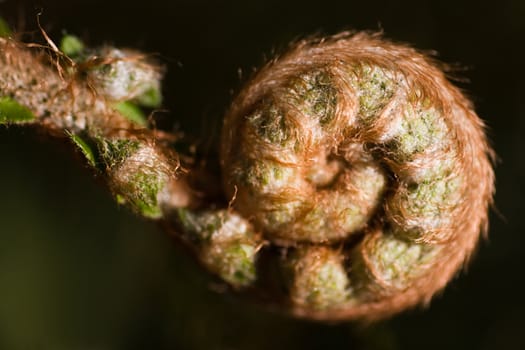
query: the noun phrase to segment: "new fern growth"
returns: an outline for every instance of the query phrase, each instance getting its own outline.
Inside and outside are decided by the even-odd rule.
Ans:
[[[191,155],[177,153],[169,138],[150,128],[141,109],[160,106],[162,69],[145,54],[111,47],[88,48],[76,37],[66,36],[58,48],[49,39],[46,50],[29,47],[4,34],[0,41],[0,124],[30,125],[48,131],[51,136],[69,138],[91,168],[105,180],[115,199],[143,217],[158,220],[192,249],[203,266],[239,292],[244,292],[296,316],[327,320],[350,319],[378,319],[428,301],[447,284],[469,258],[487,224],[487,211],[492,199],[494,177],[490,161],[491,151],[484,136],[483,125],[462,93],[448,81],[437,63],[412,48],[388,41],[372,33],[343,33],[332,37],[300,41],[257,72],[236,97],[224,120],[220,150],[220,174],[211,174],[196,166]]]

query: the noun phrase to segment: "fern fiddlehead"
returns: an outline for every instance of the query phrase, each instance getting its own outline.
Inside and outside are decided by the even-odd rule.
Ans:
[[[122,103],[144,104],[159,93],[160,69],[140,55],[112,48],[95,51],[79,49],[77,62],[92,63],[80,78],[77,63],[67,56],[53,66],[46,55],[37,55],[9,39],[1,39],[0,117],[4,114],[25,116],[22,121],[6,118],[4,122],[33,124],[63,136],[65,130],[95,170],[104,175],[114,196],[142,216],[164,221],[193,248],[202,264],[237,290],[246,290],[297,316],[327,320],[384,317],[429,300],[440,291],[468,259],[487,224],[487,211],[493,193],[493,173],[490,161],[491,152],[483,132],[483,126],[468,100],[452,85],[433,61],[411,48],[387,41],[376,35],[343,33],[329,38],[301,41],[261,69],[238,94],[225,118],[221,139],[222,201],[206,202],[206,194],[192,185],[198,172],[190,162],[181,164],[176,153],[143,124],[127,117]]]

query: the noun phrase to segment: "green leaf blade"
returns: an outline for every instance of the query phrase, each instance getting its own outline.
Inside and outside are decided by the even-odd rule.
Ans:
[[[130,121],[138,125],[145,127],[147,126],[147,120],[144,114],[141,109],[134,104],[125,100],[124,102],[117,103],[114,107],[119,112]]]
[[[13,99],[8,97],[0,97],[0,124],[18,124],[30,122],[36,119],[34,115],[27,107],[23,106]]]

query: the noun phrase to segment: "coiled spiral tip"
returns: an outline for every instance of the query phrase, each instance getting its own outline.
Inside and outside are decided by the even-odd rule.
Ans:
[[[470,256],[487,224],[487,212],[492,199],[494,176],[490,161],[491,152],[484,135],[483,124],[473,110],[470,102],[449,81],[434,61],[413,49],[384,40],[379,35],[362,33],[354,34],[344,33],[333,37],[299,42],[286,53],[261,69],[236,97],[224,121],[221,155],[224,189],[233,206],[278,253],[276,259],[282,268],[282,281],[285,291],[281,301],[296,315],[321,319],[380,318],[414,305],[426,302],[447,283]]]
[[[0,124],[35,125],[62,137],[66,134],[96,172],[105,179],[117,200],[144,217],[160,220],[187,243],[204,266],[235,289],[247,291],[296,316],[324,320],[359,319],[374,320],[429,301],[468,260],[487,225],[487,215],[494,189],[494,176],[490,160],[492,153],[484,134],[484,126],[463,94],[447,80],[446,76],[433,60],[406,46],[392,43],[372,33],[343,33],[333,37],[297,42],[289,51],[263,67],[238,94],[224,120],[220,152],[223,192],[215,182],[217,175],[195,166],[196,162],[180,156],[148,126],[138,106],[153,107],[159,105],[161,69],[133,51],[108,48],[91,51],[73,39],[62,47],[72,58],[54,48],[53,54],[65,62],[32,52],[10,38],[0,38]]]

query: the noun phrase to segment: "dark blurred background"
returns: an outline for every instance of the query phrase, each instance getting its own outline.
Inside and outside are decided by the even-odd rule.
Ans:
[[[274,52],[283,48],[291,40],[315,33],[334,33],[346,29],[383,30],[388,38],[409,43],[423,50],[436,50],[441,60],[464,67],[460,75],[468,80],[459,84],[474,99],[479,115],[487,121],[488,134],[498,155],[496,207],[491,214],[491,227],[467,272],[460,275],[425,309],[414,310],[368,327],[351,322],[330,325],[291,319],[217,291],[206,274],[154,224],[139,219],[117,205],[63,144],[51,142],[28,129],[0,127],[0,349],[310,349],[331,348],[388,350],[399,349],[525,349],[525,289],[523,285],[524,218],[525,146],[525,0],[501,0],[492,2],[448,0],[434,1],[278,1],[274,0],[246,1],[153,0],[130,2],[103,0],[62,1],[42,0],[0,0],[0,14],[13,25],[30,32],[36,29],[36,14],[43,9],[41,23],[56,42],[65,31],[79,35],[92,46],[108,42],[158,53],[168,69],[165,87],[166,106],[171,112],[159,121],[164,127],[185,130],[204,141],[217,131],[223,113],[244,78]]]

